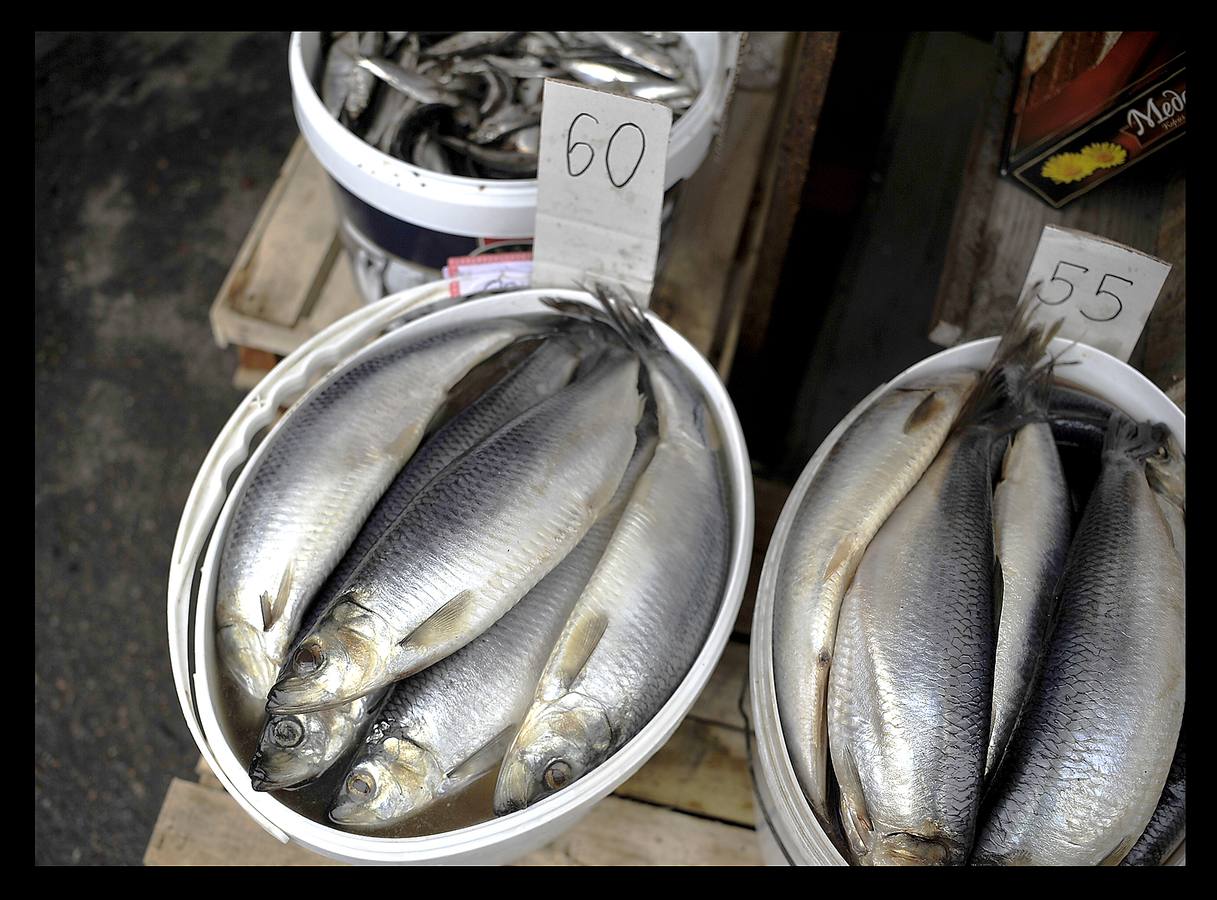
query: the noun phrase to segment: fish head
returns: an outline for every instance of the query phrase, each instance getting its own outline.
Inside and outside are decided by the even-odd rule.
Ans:
[[[337,602],[308,636],[299,642],[289,657],[277,681],[268,694],[268,710],[279,713],[313,712],[347,703],[387,683],[387,663],[393,650],[389,629],[380,617],[357,603],[344,601],[351,599],[348,595]]]
[[[389,736],[380,741],[367,744],[340,787],[329,812],[330,818],[337,823],[349,826],[375,827],[386,826],[404,819],[433,802],[443,786],[445,775],[444,768],[430,751],[410,740],[396,736]]]
[[[261,705],[277,675],[276,666],[267,650],[263,632],[256,627],[245,622],[238,621],[220,625],[216,634],[217,650],[227,673],[246,695]]]
[[[323,774],[335,760],[342,750],[343,742],[333,740],[345,717],[346,708],[303,714],[271,714],[266,721],[249,772],[253,787],[260,791],[287,789],[302,786]]]
[[[530,712],[505,756],[496,787],[493,805],[498,816],[522,809],[576,781],[606,758],[612,744],[612,729],[604,708],[592,698],[571,692]]]
[[[961,848],[946,835],[934,829],[927,829],[925,833],[909,831],[894,831],[875,833],[865,861],[871,865],[902,866],[937,866],[962,864],[967,856],[967,848]]]
[[[1166,432],[1156,451],[1146,459],[1146,470],[1147,478],[1154,491],[1164,496],[1181,509],[1185,509],[1185,456],[1179,444],[1172,434]]]

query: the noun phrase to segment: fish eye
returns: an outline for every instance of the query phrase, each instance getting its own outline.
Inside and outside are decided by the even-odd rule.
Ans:
[[[375,783],[372,777],[364,773],[357,773],[350,778],[347,783],[347,787],[348,791],[365,797],[371,795],[375,788]]]
[[[558,790],[564,786],[569,782],[571,774],[571,767],[566,761],[559,759],[550,763],[546,769],[544,775],[544,782],[551,790]]]
[[[320,647],[315,643],[309,643],[300,647],[295,654],[293,660],[294,669],[303,674],[309,674],[319,669],[324,661],[324,655]]]
[[[297,718],[288,716],[283,716],[272,719],[270,732],[272,738],[277,746],[285,749],[294,747],[300,744],[304,736],[304,730]]]

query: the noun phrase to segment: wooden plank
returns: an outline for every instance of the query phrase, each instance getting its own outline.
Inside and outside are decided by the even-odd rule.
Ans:
[[[711,153],[694,175],[682,186],[672,229],[667,257],[659,273],[652,296],[652,309],[708,357],[717,334],[726,290],[761,163],[764,146],[776,101],[772,91],[736,91],[722,134],[721,147]]]
[[[283,326],[294,326],[303,310],[313,299],[340,248],[335,234],[339,221],[332,199],[329,176],[304,143],[302,138],[298,138],[274,192],[267,202],[270,207],[268,218],[257,224],[254,240],[246,255],[237,257],[224,300],[236,312]]]
[[[201,755],[195,766],[195,771],[199,778],[199,784],[206,788],[223,791],[225,790],[221,782],[212,771],[204,758]]]
[[[754,830],[713,822],[612,796],[598,804],[583,820],[552,844],[519,860],[521,865],[697,865],[761,865]],[[222,865],[268,865],[273,866],[344,865],[293,844],[282,844],[263,830],[226,794],[179,779],[173,779],[143,860],[149,866]]]
[[[972,287],[986,244],[982,241],[1002,160],[1004,131],[1014,89],[1023,42],[1023,32],[1001,32],[995,40],[996,54],[993,70],[985,74],[992,82],[990,97],[974,127],[948,242],[949,248],[934,301],[929,338],[942,346],[951,346],[959,340],[972,302]]]
[[[748,674],[748,644],[741,642],[729,641],[718,665],[689,714],[692,717],[734,728],[746,728],[746,721],[739,708],[740,695]]]
[[[574,828],[546,847],[524,857],[518,865],[690,865],[745,866],[763,865],[754,830],[706,820],[610,796],[600,803]]]
[[[1165,191],[1159,233],[1154,254],[1172,264],[1171,271],[1146,325],[1142,371],[1182,407],[1186,364],[1186,184],[1183,172],[1179,171],[1168,183]]]
[[[293,866],[340,864],[295,845],[281,843],[265,831],[224,792],[175,778],[171,783],[144,856],[144,864],[152,866],[201,865],[205,866],[242,865]]]
[[[747,758],[746,735],[742,729],[734,729],[686,717],[670,739],[639,771],[616,790],[614,794],[741,825],[754,825],[755,817]]]
[[[333,260],[311,307],[305,311],[294,325],[289,327],[238,312],[222,303],[219,297],[212,308],[213,333],[221,346],[232,344],[253,348],[284,356],[292,352],[305,341],[346,314],[361,307],[364,302],[356,286],[348,257],[340,252]]]
[[[745,635],[750,634],[757,590],[767,551],[774,530],[792,486],[785,482],[754,477],[755,522],[753,548],[747,586],[735,626],[735,633]]]
[[[791,235],[800,206],[813,144],[837,46],[837,32],[803,32],[798,35],[793,52],[792,69],[784,88],[777,118],[781,129],[768,144],[772,165],[768,174],[770,200],[767,204],[756,244],[756,259],[751,263],[754,276],[750,281],[745,304],[747,315],[731,324],[739,340],[745,343],[751,353],[759,352],[766,333]],[[734,340],[729,351],[734,354]]]

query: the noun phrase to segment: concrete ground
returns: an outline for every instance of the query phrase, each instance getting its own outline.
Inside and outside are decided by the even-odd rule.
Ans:
[[[287,72],[287,34],[38,34],[35,39],[35,864],[139,864],[171,776],[188,777],[199,755],[179,709],[168,662],[165,607],[168,567],[178,519],[200,462],[241,395],[230,384],[236,352],[216,348],[208,321],[208,307],[296,136]]]

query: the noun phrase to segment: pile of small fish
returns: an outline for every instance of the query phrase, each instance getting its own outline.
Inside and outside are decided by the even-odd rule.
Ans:
[[[778,570],[774,612],[774,673],[780,721],[791,760],[813,812],[844,855],[858,864],[1158,864],[1183,840],[1185,537],[1184,457],[1163,425],[1136,422],[1091,395],[1056,384],[1044,352],[1056,329],[1032,325],[1025,301],[986,372],[954,371],[888,390],[861,412],[827,454],[801,500]]]
[[[370,146],[427,170],[468,177],[529,179],[536,176],[544,78],[561,78],[668,105],[676,119],[694,103],[700,89],[696,60],[688,43],[676,32],[324,32],[321,97],[329,112]]]
[[[500,815],[519,810],[576,781],[624,746],[659,710],[689,671],[709,632],[726,582],[730,541],[729,492],[706,399],[635,306],[605,297],[604,310],[554,299],[552,315],[496,319],[394,344],[381,341],[331,373],[291,408],[252,459],[221,550],[216,613],[218,651],[238,698],[235,717],[262,729],[249,774],[256,790],[297,789],[334,767],[346,773],[329,808],[329,819],[347,828],[382,830],[458,793],[490,771],[500,770],[492,807]]]

